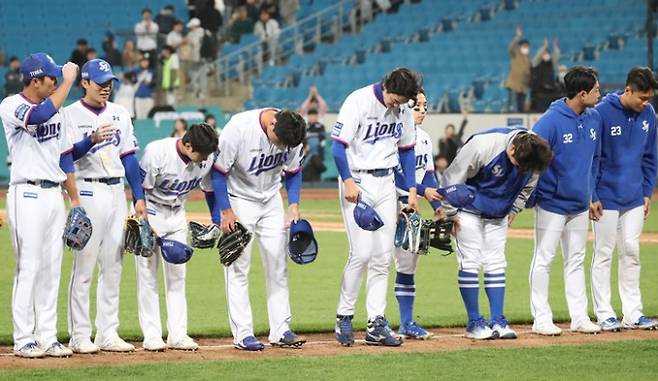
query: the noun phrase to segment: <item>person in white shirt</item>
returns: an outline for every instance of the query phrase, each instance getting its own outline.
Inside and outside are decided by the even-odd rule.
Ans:
[[[187,25],[189,31],[186,37],[190,48],[190,59],[189,70],[190,80],[192,87],[192,92],[198,99],[205,99],[207,92],[207,84],[208,64],[201,56],[201,46],[205,31],[201,26],[200,20],[197,18],[192,18]]]
[[[254,27],[254,33],[261,40],[264,52],[263,57],[263,62],[267,62],[273,66],[276,59],[276,54],[278,46],[278,41],[280,30],[278,22],[272,18],[270,14],[267,10],[263,9],[260,13],[259,20]]]
[[[152,21],[152,13],[149,8],[145,8],[142,12],[142,21],[135,24],[134,31],[137,40],[136,45],[137,49],[143,54],[148,52],[150,59],[150,65],[152,68],[155,64],[155,61],[157,45],[157,37],[159,30],[158,25]]]

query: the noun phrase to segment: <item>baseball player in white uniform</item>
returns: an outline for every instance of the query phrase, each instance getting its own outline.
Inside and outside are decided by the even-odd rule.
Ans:
[[[105,60],[95,59],[87,62],[81,69],[81,84],[85,91],[83,98],[65,108],[74,146],[73,155],[81,204],[92,222],[93,231],[89,241],[83,250],[75,252],[69,291],[69,312],[68,327],[71,338],[69,346],[75,353],[94,353],[100,350],[123,352],[135,350],[134,346],[126,342],[118,336],[119,287],[121,278],[122,262],[123,229],[127,213],[127,208],[123,182],[124,175],[128,178],[135,202],[136,215],[146,216],[146,212],[138,162],[134,154],[138,149],[134,135],[132,122],[127,110],[121,106],[108,101],[115,79],[111,66]],[[89,314],[89,292],[96,263],[100,264],[97,291],[96,335],[94,344],[90,340],[92,329]]]
[[[140,164],[149,223],[158,237],[186,243],[188,231],[184,205],[191,191],[201,185],[210,191],[209,175],[217,157],[217,134],[214,128],[204,123],[190,126],[182,138],[166,138],[149,143],[146,147]],[[198,350],[198,344],[187,335],[187,305],[185,291],[186,264],[172,264],[162,260],[161,255],[147,257],[136,256],[139,321],[144,335],[143,348],[149,351],[162,351],[167,348],[185,350]],[[167,343],[163,342],[160,313],[157,278],[157,272],[161,262],[163,263],[166,301],[168,334]]]
[[[13,288],[12,305],[14,352],[16,356],[33,358],[46,356],[69,357],[73,352],[60,344],[56,337],[57,305],[63,246],[62,238],[66,219],[65,206],[60,186],[63,182],[70,199],[72,208],[80,205],[75,182],[71,141],[63,114],[59,112],[77,76],[78,66],[69,62],[62,67],[56,65],[52,58],[43,52],[28,55],[21,64],[24,86],[22,93],[5,98],[0,105],[0,112],[12,164],[10,171],[10,184],[7,196],[7,211],[10,234],[16,259],[16,269]],[[56,90],[57,79],[63,76],[63,82]]]
[[[286,223],[300,219],[299,206],[303,152],[302,145],[306,130],[306,123],[300,115],[292,111],[266,108],[238,113],[231,118],[222,131],[219,140],[219,155],[216,166],[218,171],[213,171],[213,187],[219,196],[218,204],[221,211],[221,229],[225,232],[232,231],[234,222],[238,220],[253,234],[258,243],[265,271],[269,325],[269,341],[272,346],[299,347],[305,342],[304,338],[295,334],[290,328],[291,316],[287,278],[287,256],[285,250],[287,242]],[[225,269],[225,279],[230,327],[234,338],[234,345],[237,349],[254,351],[264,349],[264,345],[254,337],[252,313],[248,289],[248,276],[250,268],[252,242],[232,265]],[[280,193],[282,172],[285,174],[285,184],[288,194],[288,216],[284,218],[284,208]]]
[[[440,197],[436,191],[438,184],[434,172],[434,165],[432,151],[432,140],[428,133],[420,128],[427,112],[427,100],[423,90],[417,96],[414,108],[414,121],[416,128],[415,161],[415,181],[418,193],[424,195],[431,205],[437,219],[441,218],[443,214],[441,207]],[[396,271],[395,292],[400,314],[400,324],[399,335],[404,338],[429,339],[431,334],[414,321],[413,312],[415,297],[415,274],[419,255],[411,254],[403,249],[395,247],[394,256]],[[408,191],[401,189],[398,185],[398,214],[408,202]],[[405,182],[397,171],[396,176],[396,184]]]
[[[420,76],[405,67],[389,72],[381,82],[356,90],[348,96],[342,106],[332,134],[333,144],[332,150],[341,179],[339,191],[344,222],[347,229],[349,248],[348,260],[344,269],[337,312],[336,337],[340,345],[351,346],[354,342],[352,323],[356,302],[364,273],[368,269],[366,300],[368,323],[366,343],[374,345],[399,346],[402,342],[392,334],[385,317],[388,272],[394,248],[393,240],[396,224],[397,197],[394,178],[394,168],[401,165],[409,193],[408,208],[419,210],[416,195],[414,155],[415,133],[413,112],[407,105],[410,100],[415,100],[421,86]],[[384,224],[377,231],[365,231],[353,218],[355,206],[359,201],[370,205]]]

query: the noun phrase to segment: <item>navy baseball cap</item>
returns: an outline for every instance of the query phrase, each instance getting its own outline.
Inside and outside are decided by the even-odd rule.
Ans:
[[[384,223],[380,216],[377,213],[371,206],[361,200],[360,196],[357,200],[356,205],[354,209],[354,218],[358,226],[365,230],[371,231],[375,231],[382,227]]]
[[[48,76],[57,78],[62,76],[62,66],[57,65],[53,59],[47,53],[32,53],[24,59],[21,64],[21,71],[24,78],[29,80]]]
[[[90,80],[98,84],[102,84],[111,80],[119,80],[113,73],[112,68],[110,64],[104,60],[100,59],[94,59],[90,60],[84,64],[81,70],[81,78],[84,79]]]
[[[457,208],[462,208],[467,207],[471,205],[475,199],[475,193],[472,188],[464,184],[457,184],[448,187],[442,188],[437,189],[437,192],[451,205]]]
[[[296,263],[302,265],[310,263],[316,259],[318,252],[318,245],[314,235],[313,230],[309,222],[305,219],[301,219],[296,222],[292,222],[290,226],[290,235],[287,250],[289,257]]]
[[[160,247],[162,256],[166,262],[173,264],[182,264],[188,262],[192,256],[194,250],[189,246],[183,243],[173,240],[167,239],[163,239],[158,237],[158,243]]]

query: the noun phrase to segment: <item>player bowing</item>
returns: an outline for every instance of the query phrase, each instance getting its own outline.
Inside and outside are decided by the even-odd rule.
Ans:
[[[233,116],[225,126],[219,139],[219,156],[213,172],[213,187],[219,196],[217,208],[221,211],[221,230],[229,233],[234,227],[234,223],[237,219],[252,233],[258,242],[265,272],[269,323],[269,341],[272,346],[298,347],[307,341],[290,330],[291,315],[288,286],[285,224],[300,219],[299,208],[303,152],[302,148],[307,124],[298,113],[270,108],[263,108],[239,113]],[[253,322],[248,286],[248,278],[251,261],[252,240],[245,249],[241,257],[225,269],[225,279],[230,327],[234,338],[234,345],[237,349],[253,351],[264,349],[264,345],[254,337]],[[285,184],[288,196],[288,216],[284,217],[283,203],[280,194],[282,170],[285,174]]]
[[[135,347],[118,336],[119,317],[119,294],[122,266],[123,229],[127,213],[126,197],[124,192],[123,177],[127,178],[131,188],[137,214],[145,216],[146,212],[138,162],[134,154],[138,149],[130,116],[124,107],[108,101],[116,78],[110,65],[105,60],[95,59],[87,62],[81,69],[81,84],[84,90],[83,98],[64,108],[74,144],[73,155],[81,204],[92,222],[93,230],[90,240],[83,250],[75,252],[69,291],[68,315],[68,327],[71,339],[69,346],[75,353],[94,353],[100,350],[120,352],[134,351]],[[96,333],[94,344],[90,340],[92,329],[89,313],[89,291],[97,262],[99,267],[96,308]]]

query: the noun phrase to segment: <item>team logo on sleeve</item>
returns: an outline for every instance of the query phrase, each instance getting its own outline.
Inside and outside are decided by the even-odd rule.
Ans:
[[[649,125],[648,121],[644,120],[642,123],[642,130],[646,133],[647,133],[649,129]]]
[[[339,122],[336,122],[332,131],[332,135],[335,136],[339,136],[343,127],[343,124]]]
[[[30,106],[26,104],[20,104],[16,109],[14,114],[19,120],[24,121],[26,115],[28,110],[30,109]]]

